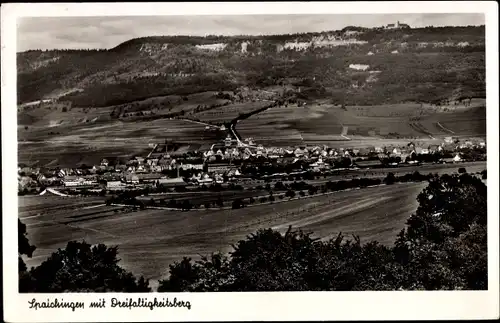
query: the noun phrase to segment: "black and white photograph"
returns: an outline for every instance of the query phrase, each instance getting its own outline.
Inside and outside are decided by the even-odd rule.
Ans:
[[[113,300],[119,308],[152,307],[142,295],[155,294],[154,306],[191,310],[189,296],[215,292],[396,292],[395,298],[410,291],[490,291],[498,286],[498,258],[491,258],[491,241],[498,240],[498,205],[490,189],[498,190],[498,171],[486,166],[494,154],[498,163],[498,123],[493,130],[488,122],[498,122],[498,84],[487,92],[487,64],[499,58],[486,55],[488,23],[484,12],[453,12],[453,2],[448,2],[449,12],[372,13],[338,12],[246,14],[197,13],[134,15],[51,15],[16,18],[15,38],[13,103],[2,107],[18,120],[2,118],[2,145],[9,140],[14,150],[8,158],[16,162],[17,196],[12,182],[8,188],[18,207],[4,217],[17,215],[17,279],[13,276],[18,293],[33,299],[23,312],[48,307],[72,307],[61,296],[91,293],[98,299],[109,293],[129,293],[130,302]],[[10,249],[15,245],[14,228],[10,227]],[[57,297],[55,305],[41,294]],[[14,129],[5,138],[4,126]],[[4,165],[3,173],[15,173]],[[497,229],[490,228],[492,215]]]

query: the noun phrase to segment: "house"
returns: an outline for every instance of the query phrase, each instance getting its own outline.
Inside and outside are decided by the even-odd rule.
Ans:
[[[115,180],[113,181],[107,181],[106,184],[106,188],[109,189],[116,189],[124,187],[123,183],[121,181]]]
[[[150,169],[151,172],[161,172],[163,170],[162,166],[158,165],[154,166],[151,166]]]
[[[180,167],[181,168],[184,170],[188,170],[192,169],[199,170],[203,170],[204,164],[181,164]]]
[[[129,184],[139,184],[139,177],[135,174],[126,174],[124,178],[125,182]]]
[[[402,153],[399,157],[401,158],[401,162],[404,163],[406,163],[407,160],[410,155],[411,154],[406,153]]]
[[[224,179],[222,174],[215,174],[214,177],[216,183],[220,184],[224,183]]]
[[[179,178],[161,178],[157,180],[156,184],[157,186],[168,187],[183,187],[187,186],[187,184],[183,179],[178,177]]]
[[[102,159],[100,165],[103,166],[107,167],[109,165],[109,161],[106,159]]]
[[[329,165],[325,163],[324,162],[321,157],[316,161],[308,166],[314,170],[312,171],[319,171],[324,170],[330,167],[329,166]]]
[[[86,181],[82,178],[77,176],[65,176],[63,180],[63,185],[66,187],[73,187],[80,186],[84,185],[84,181]]]
[[[455,163],[463,161],[463,160],[459,154],[455,154],[457,155],[453,158],[453,160]]]
[[[209,184],[213,183],[213,179],[208,176],[210,175],[206,174],[198,178],[195,178],[195,181],[198,185],[202,185]]]
[[[150,166],[154,166],[158,165],[159,159],[157,158],[151,158],[147,160],[147,164]]]
[[[18,188],[23,189],[29,187],[34,187],[36,186],[36,182],[30,177],[26,176],[21,176],[18,180]]]
[[[31,167],[25,166],[27,167],[18,168],[19,173],[26,173],[24,174],[29,175],[33,173],[33,169]]]
[[[304,150],[300,148],[296,148],[294,152],[293,152],[295,156],[303,156],[305,154]]]
[[[230,163],[211,163],[207,164],[207,172],[211,174],[216,172],[220,172],[224,173],[236,168],[236,166]]]
[[[170,156],[166,157],[168,156],[163,156],[162,158],[158,160],[158,165],[164,166],[169,165],[170,165],[171,161],[171,160]]]
[[[428,149],[431,154],[438,153],[436,152],[440,152],[444,149],[439,145],[430,145]]]
[[[137,176],[139,180],[139,182],[146,182],[144,183],[150,182],[154,182],[158,180],[162,177],[162,175],[157,173],[146,173],[144,174],[138,174]]]
[[[144,162],[144,158],[142,157],[135,157],[136,162],[137,160],[138,165],[142,165]]]
[[[457,154],[456,153],[455,157],[451,158],[445,158],[441,159],[442,162],[447,163],[458,163],[464,160],[459,156],[461,155]]]
[[[363,64],[351,64],[350,63],[349,68],[352,69],[363,71],[366,71],[369,67],[369,65]]]
[[[446,137],[445,136],[444,141],[446,144],[450,144],[453,143],[453,137]]]
[[[240,176],[241,174],[239,170],[237,169],[233,170],[230,170],[227,175],[230,176]]]
[[[226,147],[231,147],[233,142],[233,141],[230,135],[228,134],[224,141],[225,148]]]

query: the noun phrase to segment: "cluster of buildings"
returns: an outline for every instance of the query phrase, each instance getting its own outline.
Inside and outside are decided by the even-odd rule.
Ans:
[[[136,156],[128,160],[118,160],[111,158],[103,158],[99,164],[91,167],[62,168],[56,169],[36,168],[20,165],[18,169],[19,185],[20,190],[41,186],[55,186],[76,189],[82,188],[115,190],[128,189],[150,185],[154,186],[173,187],[192,185],[202,185],[239,180],[245,175],[242,171],[242,165],[289,165],[300,164],[301,170],[317,172],[327,171],[338,166],[340,162],[347,167],[372,167],[382,164],[396,166],[404,163],[409,164],[418,163],[418,156],[431,155],[446,152],[447,156],[439,161],[451,163],[464,161],[461,150],[475,148],[486,148],[485,142],[475,142],[468,140],[461,142],[452,137],[446,137],[440,145],[418,146],[412,142],[402,147],[390,146],[346,149],[342,148],[332,148],[325,145],[308,147],[304,146],[283,148],[279,147],[265,147],[261,145],[254,145],[249,139],[243,143],[228,136],[225,140],[211,146],[208,150],[201,152],[193,152],[174,157],[156,145],[147,157]]]

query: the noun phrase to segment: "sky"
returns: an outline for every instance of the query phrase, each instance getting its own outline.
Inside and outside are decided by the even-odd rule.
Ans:
[[[459,14],[350,14],[324,15],[315,14],[301,15],[277,15],[203,16],[142,16],[128,17],[124,16],[104,17],[38,17],[20,18],[17,22],[17,52],[33,49],[104,49],[114,47],[125,41],[138,37],[170,35],[253,35],[307,32],[317,32],[331,30],[339,30],[347,26],[377,27],[398,21],[408,24],[412,27],[484,25],[484,14],[461,13]]]

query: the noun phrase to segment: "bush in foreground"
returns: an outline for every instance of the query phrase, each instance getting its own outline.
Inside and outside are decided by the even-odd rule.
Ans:
[[[71,292],[150,292],[149,282],[142,277],[138,280],[130,273],[126,271],[118,265],[119,260],[117,247],[107,247],[102,244],[92,246],[85,242],[70,241],[67,245],[65,249],[60,249],[52,255],[38,267],[32,268],[29,272],[29,283],[24,284],[20,292],[50,293]]]
[[[170,277],[160,282],[160,291],[279,291],[330,290],[420,290],[456,289],[481,290],[487,289],[486,189],[481,180],[467,174],[431,178],[428,187],[417,196],[420,204],[415,214],[408,219],[406,227],[398,236],[394,246],[387,247],[375,242],[362,243],[358,236],[348,241],[341,235],[324,242],[313,239],[310,234],[290,230],[284,235],[271,229],[261,230],[234,245],[229,257],[217,262],[205,260],[194,264],[187,258],[170,266]],[[205,282],[210,277],[211,290]],[[189,279],[184,278],[188,272]]]
[[[486,290],[488,285],[487,264],[487,230],[486,185],[478,178],[465,173],[430,178],[428,186],[418,195],[419,208],[408,220],[405,227],[396,238],[394,246],[385,246],[375,242],[361,243],[361,238],[346,239],[340,234],[335,238],[325,241],[317,240],[307,233],[290,229],[284,234],[270,229],[262,229],[233,245],[233,250],[229,255],[215,254],[195,262],[188,258],[170,265],[169,277],[159,282],[158,292],[247,291],[396,290]],[[33,268],[22,277],[23,292],[150,292],[149,283],[141,277],[137,282],[134,276],[118,266],[117,249],[102,245],[92,246],[84,242],[69,242],[65,250],[59,250],[37,268]],[[25,234],[20,230],[20,240]]]

